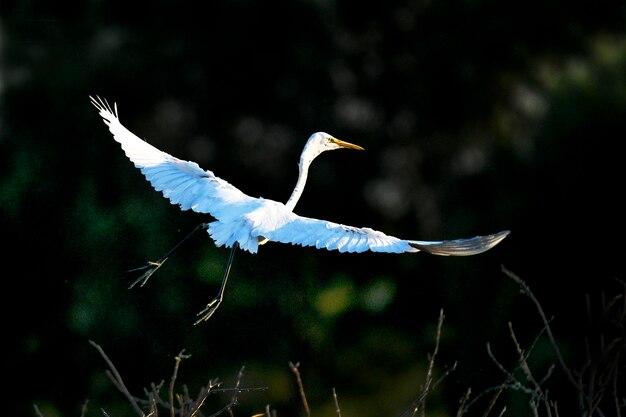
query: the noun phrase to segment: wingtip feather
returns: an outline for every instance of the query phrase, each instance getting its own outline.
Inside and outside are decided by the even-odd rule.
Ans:
[[[90,95],[89,97],[92,104],[98,110],[100,115],[105,119],[110,121],[111,118],[119,119],[118,116],[117,104],[114,102],[113,109],[106,99],[104,99],[97,95],[93,96]]]
[[[509,229],[500,232],[493,234],[465,239],[450,240],[432,243],[426,242],[409,242],[410,247],[432,254],[444,256],[468,256],[482,253],[494,247],[510,233]]]

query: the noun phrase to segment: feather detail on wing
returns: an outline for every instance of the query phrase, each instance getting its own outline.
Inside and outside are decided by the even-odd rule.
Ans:
[[[359,228],[322,220],[298,216],[292,213],[288,222],[276,229],[261,234],[272,241],[304,246],[313,246],[319,249],[336,250],[340,252],[359,253],[367,251],[393,253],[418,252],[418,249],[411,247],[408,242],[369,228]]]
[[[421,241],[410,241],[409,244],[412,247],[432,254],[444,256],[468,256],[478,254],[488,250],[496,245],[508,235],[510,231],[506,230],[493,234],[464,239],[447,240],[435,242]]]
[[[217,177],[210,171],[204,170],[193,162],[181,160],[161,151],[138,137],[131,132],[120,123],[116,104],[113,109],[106,101],[96,97],[90,97],[93,104],[97,109],[116,141],[120,143],[127,156],[145,176],[156,190],[161,192],[173,204],[178,204],[183,211],[189,209],[201,213],[208,213],[218,219],[238,215],[237,207],[247,206],[256,199],[248,196],[224,180]]]
[[[421,250],[438,255],[451,255],[460,256],[477,254],[485,251],[494,246],[507,235],[508,231],[486,236],[478,236],[473,238],[431,242],[423,241],[404,240],[369,228],[348,226],[328,221],[300,216],[287,210],[282,203],[277,203],[266,199],[264,205],[246,216],[254,236],[265,237],[271,241],[304,246],[313,246],[319,249],[336,250],[340,252],[358,253],[366,251],[392,253],[417,252]]]

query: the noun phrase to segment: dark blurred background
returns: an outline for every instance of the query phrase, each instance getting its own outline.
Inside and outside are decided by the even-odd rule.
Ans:
[[[76,2],[3,1],[0,6],[0,203],[3,244],[3,375],[8,386],[3,414],[34,415],[34,403],[46,417],[77,416],[84,401],[89,398],[89,415],[133,416],[130,405],[105,376],[106,364],[88,341],[98,342],[116,365],[132,393],[140,397],[151,382],[170,381],[176,355],[183,349],[193,356],[182,363],[178,381],[193,394],[213,377],[232,387],[240,367],[246,366],[241,385],[269,389],[240,395],[236,416],[263,413],[268,403],[281,416],[305,415],[288,362],[298,362],[313,415],[334,415],[332,388],[336,389],[343,416],[398,416],[418,395],[434,345],[438,311],[446,313],[435,376],[458,364],[428,398],[429,415],[455,415],[459,400],[469,386],[475,395],[501,383],[505,376],[487,355],[487,342],[505,367],[515,368],[516,355],[507,324],[511,322],[522,346],[528,349],[543,326],[536,309],[501,270],[502,265],[526,281],[542,304],[568,363],[575,368],[585,363],[586,295],[592,308],[619,289],[624,276],[623,142],[626,137],[626,3],[618,0],[557,2],[439,1],[214,1],[201,4],[155,0],[144,5],[97,0]],[[93,94],[117,103],[122,124],[169,154],[197,162],[251,195],[286,201],[296,180],[298,155],[311,132],[324,131],[367,148],[365,152],[332,152],[316,160],[296,213],[421,240],[453,239],[511,229],[511,235],[490,252],[462,259],[426,255],[343,254],[277,244],[264,245],[257,255],[237,254],[224,302],[211,321],[194,327],[195,314],[216,294],[228,254],[203,234],[197,236],[161,268],[145,287],[127,290],[136,275],[125,271],[160,257],[206,217],[171,206],[129,162],[88,100]],[[545,385],[564,415],[577,408],[575,392],[558,368]],[[507,390],[497,402],[512,415],[529,415],[528,398],[521,391]],[[544,336],[531,352],[538,379],[557,358]],[[214,395],[206,405],[206,416],[230,401],[230,394]],[[486,401],[470,408],[471,415],[482,415]]]

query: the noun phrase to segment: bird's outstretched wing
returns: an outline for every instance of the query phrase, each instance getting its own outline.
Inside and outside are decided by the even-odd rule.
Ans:
[[[97,109],[107,125],[115,140],[120,143],[127,156],[145,176],[156,190],[160,192],[174,204],[178,204],[182,210],[191,210],[201,213],[208,213],[218,219],[235,215],[239,208],[248,210],[250,205],[254,205],[257,199],[248,196],[224,180],[217,177],[210,171],[204,170],[193,162],[181,160],[161,151],[135,135],[123,126],[119,121],[116,104],[112,109],[107,101],[97,97],[90,97],[92,103]]]
[[[509,231],[504,231],[494,234],[463,239],[436,241],[416,241],[400,239],[369,228],[359,228],[316,219],[306,218],[294,215],[298,218],[283,227],[266,234],[270,241],[295,244],[305,246],[314,246],[319,249],[336,250],[340,252],[358,253],[366,251],[389,253],[399,253],[423,251],[432,254],[446,256],[467,256],[482,253],[492,248],[508,235]]]
[[[463,256],[474,255],[488,250],[497,244],[508,235],[510,231],[504,231],[494,234],[463,239],[436,241],[422,241],[401,239],[370,228],[362,228],[344,225],[328,221],[300,216],[287,210],[281,203],[266,200],[263,206],[246,216],[254,235],[267,238],[271,241],[304,246],[312,246],[319,249],[336,250],[340,252],[354,252],[358,253],[366,251],[393,253],[415,252],[422,251],[433,254],[447,256]]]

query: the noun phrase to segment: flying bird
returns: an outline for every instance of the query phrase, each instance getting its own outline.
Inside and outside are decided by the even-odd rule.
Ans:
[[[509,234],[508,230],[497,233],[465,239],[434,241],[423,241],[398,238],[370,228],[348,226],[324,220],[300,216],[293,211],[304,190],[310,165],[315,158],[325,151],[340,149],[364,150],[359,146],[340,140],[327,133],[319,132],[312,134],[306,143],[299,159],[299,174],[294,190],[286,203],[249,196],[208,170],[204,170],[195,162],[181,160],[158,149],[138,137],[122,125],[119,119],[116,103],[112,108],[107,101],[97,96],[90,98],[116,141],[120,144],[126,155],[144,175],[154,188],[183,210],[190,210],[211,215],[215,220],[209,223],[202,223],[175,247],[159,260],[137,269],[146,271],[130,287],[141,281],[143,286],[150,277],[184,241],[199,230],[207,230],[216,246],[232,248],[218,295],[198,315],[197,324],[210,318],[222,301],[226,284],[237,248],[256,254],[260,246],[270,241],[349,253],[367,251],[393,253],[413,253],[423,251],[434,255],[453,256],[465,256],[478,254],[488,250],[496,245]]]

